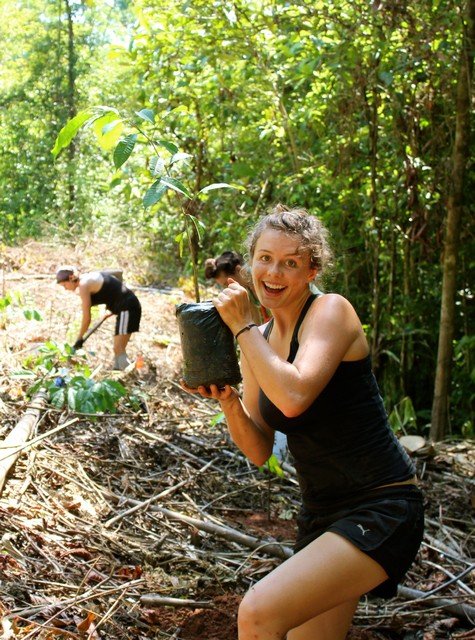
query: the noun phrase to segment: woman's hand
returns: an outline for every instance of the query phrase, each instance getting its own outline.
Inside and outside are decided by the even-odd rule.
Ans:
[[[233,279],[229,278],[227,287],[223,289],[217,297],[213,299],[213,303],[222,319],[227,325],[234,335],[246,325],[253,322],[249,297],[247,290]]]
[[[181,387],[187,392],[191,394],[200,394],[202,397],[217,400],[222,403],[239,397],[237,391],[229,385],[225,385],[225,387],[221,388],[214,384],[212,384],[208,387],[201,385],[196,388],[192,388],[187,385],[183,379],[180,382]]]

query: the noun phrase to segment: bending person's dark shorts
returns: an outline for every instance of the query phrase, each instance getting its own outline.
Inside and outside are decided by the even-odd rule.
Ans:
[[[397,586],[415,559],[423,537],[424,521],[423,495],[415,485],[400,485],[371,491],[359,497],[357,502],[337,505],[333,511],[310,512],[303,507],[298,518],[298,533],[294,551],[298,551],[327,531],[331,531],[344,537],[382,566],[390,578],[370,592],[374,596],[385,598],[395,597],[397,590]]]
[[[124,335],[139,331],[141,316],[141,306],[137,297],[135,295],[129,296],[121,303],[121,307],[117,314],[115,329],[115,335]]]

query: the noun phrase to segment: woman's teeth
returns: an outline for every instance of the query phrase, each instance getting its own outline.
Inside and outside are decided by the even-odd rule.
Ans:
[[[267,283],[264,282],[264,284],[265,288],[271,291],[280,291],[284,289],[285,287],[281,285],[275,285]]]

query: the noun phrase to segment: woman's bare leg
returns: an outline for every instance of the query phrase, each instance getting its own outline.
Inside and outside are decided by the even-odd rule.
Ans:
[[[114,337],[113,349],[114,347],[114,354],[117,356],[123,353],[125,353],[127,345],[131,337],[131,334],[122,334],[116,335]]]
[[[122,334],[114,336],[114,361],[113,368],[116,370],[122,370],[126,369],[130,362],[127,356],[126,351],[126,347],[130,339],[131,334]]]
[[[308,621],[299,627],[295,628],[287,634],[286,640],[345,640],[360,598],[356,598],[340,605]]]
[[[381,566],[343,537],[331,532],[327,532],[311,543],[251,588],[242,601],[238,615],[239,640],[285,640],[287,633],[290,640],[343,639],[351,623],[349,613],[359,597],[387,579],[387,574]],[[338,616],[345,609],[346,629],[336,629]],[[311,622],[313,626],[306,638],[304,625]],[[341,636],[332,635],[332,624]],[[320,616],[328,611],[328,616]],[[334,609],[334,614],[329,613]]]

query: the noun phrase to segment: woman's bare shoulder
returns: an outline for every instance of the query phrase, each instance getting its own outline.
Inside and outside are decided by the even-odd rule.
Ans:
[[[355,312],[353,305],[351,304],[349,300],[340,294],[336,293],[328,293],[320,296],[316,299],[311,308],[315,312],[326,312],[330,313],[335,312],[339,313],[344,312]]]
[[[94,293],[98,291],[102,285],[104,281],[102,274],[98,271],[94,271],[85,273],[80,276],[80,288],[86,291]]]
[[[346,329],[352,332],[360,328],[361,324],[360,320],[353,306],[348,299],[341,295],[336,293],[329,293],[321,296],[314,301],[305,319],[304,326],[315,326],[315,322],[320,328],[327,327],[339,328],[342,330]]]

